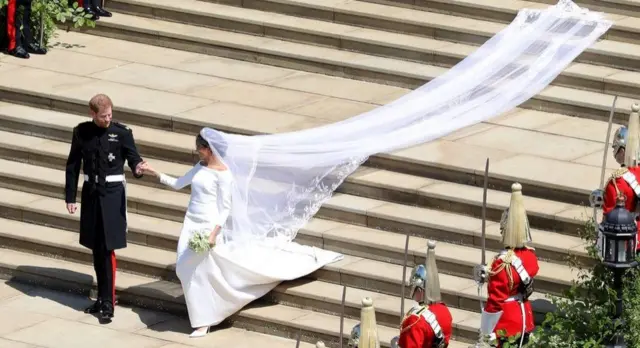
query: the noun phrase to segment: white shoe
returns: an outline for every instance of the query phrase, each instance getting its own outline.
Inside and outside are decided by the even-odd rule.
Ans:
[[[204,337],[208,334],[210,327],[206,327],[206,330],[202,330],[202,328],[197,329],[192,332],[189,336],[191,338],[199,338]]]

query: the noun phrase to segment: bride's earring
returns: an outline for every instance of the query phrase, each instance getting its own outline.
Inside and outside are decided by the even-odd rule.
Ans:
[[[208,333],[210,329],[210,327],[206,327],[206,329],[205,330],[197,329],[192,332],[189,336],[191,338],[196,338],[205,337]]]

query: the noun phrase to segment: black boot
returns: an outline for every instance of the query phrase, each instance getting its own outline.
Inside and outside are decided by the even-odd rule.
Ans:
[[[106,10],[99,6],[94,6],[96,7],[92,7],[93,12],[95,12],[98,16],[103,17],[112,17],[112,13]]]
[[[28,59],[30,56],[28,52],[21,46],[17,46],[16,48],[10,51],[9,50],[9,54],[15,57],[24,59]]]
[[[102,303],[103,305],[103,300],[99,298],[90,306],[88,307],[84,310],[85,313],[92,314],[98,313],[101,311]]]
[[[94,9],[89,8],[85,8],[85,13],[91,15],[91,18],[89,19],[96,21],[94,20],[98,20],[100,18],[98,13],[93,10]]]
[[[106,322],[110,322],[114,316],[114,307],[112,302],[108,301],[103,301],[101,306],[100,309],[101,317],[100,317],[102,321]]]
[[[38,54],[43,55],[47,53],[47,49],[46,48],[34,43],[32,43],[27,46],[27,51],[30,53],[34,54]]]

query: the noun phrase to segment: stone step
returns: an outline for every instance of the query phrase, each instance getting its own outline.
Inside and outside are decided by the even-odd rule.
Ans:
[[[413,8],[395,6],[394,2],[389,4],[361,1],[329,1],[320,3],[310,0],[203,0],[210,2],[264,11],[284,14],[388,31],[405,33],[456,42],[481,44],[514,19],[519,8],[543,8],[548,7],[535,2],[506,0],[493,0],[477,2],[455,0],[451,1],[428,0],[418,1],[419,5]],[[640,25],[633,16],[633,12],[625,11],[619,15],[611,11],[606,16],[615,23],[601,39],[639,44],[640,40],[637,35],[640,30]],[[120,7],[117,1],[110,1],[110,6]],[[552,4],[558,3],[554,0],[538,0]],[[594,10],[598,7],[590,3],[587,8]],[[496,10],[485,15],[484,9]],[[439,6],[455,7],[445,10]],[[640,4],[637,9],[640,15]],[[419,6],[426,3],[426,7]],[[599,4],[604,2],[596,0]]]
[[[472,0],[357,0],[357,2],[380,4],[405,8],[420,9],[425,11],[445,13],[463,17],[476,18],[505,23],[511,22],[520,9],[527,8],[544,9],[558,2],[553,0],[534,0],[530,1],[516,0],[485,0],[481,2],[476,2]],[[639,25],[636,20],[640,15],[640,3],[636,0],[577,0],[577,4],[592,11],[605,12],[608,18],[615,21],[615,25],[607,34],[607,39],[623,41],[636,41],[631,36],[638,32]]]
[[[69,142],[72,137],[73,128],[80,123],[91,120],[89,117],[50,110],[3,102],[0,102],[0,129],[13,132],[36,135],[42,144],[37,143],[31,145],[37,145],[47,151],[64,152],[64,164],[68,154]],[[189,135],[141,126],[126,124],[132,129],[138,151],[147,157],[183,163],[194,163],[198,160],[195,151],[195,135]]]
[[[338,193],[322,206],[317,216],[333,220],[396,233],[448,241],[469,246],[481,247],[481,220],[475,217],[459,215],[451,212],[401,204]],[[0,176],[4,181],[1,186],[16,189],[62,199],[64,186],[64,171],[18,162],[0,159]],[[136,185],[135,180],[127,184],[129,211],[165,219],[181,222],[189,199],[189,194],[166,190],[158,190],[148,186]],[[535,245],[541,257],[558,262],[565,262],[567,255],[573,255],[586,262],[590,261],[581,239],[575,235],[567,235],[535,229],[533,233],[537,236]],[[487,220],[487,249],[500,250],[499,223]],[[80,189],[77,197],[80,199]]]
[[[353,52],[251,35],[127,15],[119,15],[100,22],[96,29],[86,29],[86,32],[103,36],[159,45],[202,53],[217,55],[235,59],[257,61],[277,66],[290,67],[294,62],[297,69],[360,79],[405,87],[417,87],[443,73],[444,69],[440,67],[384,57],[379,57]],[[522,107],[595,119],[607,119],[613,96],[597,92],[580,90],[559,86],[549,86],[539,94],[521,105]],[[628,110],[633,100],[620,97],[616,114],[616,121],[624,122],[628,117]]]
[[[598,11],[618,15],[616,16],[612,15],[613,18],[617,17],[624,21],[626,25],[632,28],[637,32],[640,27],[637,22],[633,22],[640,16],[640,2],[636,0],[577,0],[575,1],[579,6],[588,8],[594,11]],[[532,0],[537,4],[555,4],[555,2],[548,0]],[[512,3],[516,1],[511,0]]]
[[[66,168],[66,162],[69,151],[70,144],[66,142],[44,139],[40,135],[41,130],[29,133],[39,135],[37,136],[31,136],[19,133],[4,131],[0,131],[0,157],[9,160],[26,163],[37,166],[52,168],[63,170]],[[152,161],[155,169],[173,176],[178,176],[182,175],[191,168],[191,166],[179,163],[164,161],[155,157]],[[156,178],[152,176],[144,176],[135,182],[139,184],[160,189],[170,189],[167,186],[160,184]],[[135,180],[129,167],[125,165],[125,175],[128,181]],[[147,155],[150,151],[142,152],[145,158],[152,157]],[[189,188],[184,188],[183,192],[190,192]],[[6,128],[6,124],[1,124],[0,128]]]
[[[5,219],[0,219],[0,245],[16,250],[57,257],[67,260],[87,264],[91,262],[91,253],[77,243],[77,233]],[[341,311],[341,301],[342,285],[319,280],[300,279],[283,283],[266,297],[274,302],[338,316]],[[175,252],[131,244],[125,249],[117,251],[119,270],[142,276],[158,277],[176,283],[177,279],[172,275],[161,275],[173,271],[172,261],[175,260]],[[378,323],[392,327],[400,323],[400,297],[378,293],[347,286],[347,295],[345,303],[345,313],[348,318],[358,319],[360,314],[360,300],[366,296],[372,297],[377,304]],[[456,336],[467,339],[473,339],[477,337],[479,313],[453,308],[456,323],[467,322],[467,324],[457,328]],[[412,304],[410,299],[405,299],[405,308],[410,308]],[[161,269],[164,265],[169,271],[165,272]],[[156,271],[150,267],[158,267]]]
[[[339,329],[339,316],[326,314],[279,304],[264,305],[264,301],[257,301],[230,318],[234,326],[265,333],[291,338],[295,338],[300,331],[302,339],[301,348],[312,348],[317,340],[323,340],[328,347],[338,347]],[[90,290],[95,288],[94,273],[92,266],[3,248],[0,254],[0,277],[54,289],[66,292],[73,292],[88,295]],[[182,292],[178,284],[160,280],[154,278],[118,271],[117,278],[117,296],[120,303],[166,311],[186,316],[186,309],[182,296]],[[389,340],[398,333],[396,328],[380,325],[378,327],[382,347],[389,347]],[[343,337],[347,338],[356,321],[345,317]],[[468,347],[463,342],[453,341],[450,347],[455,348]],[[458,326],[468,323],[462,321]]]
[[[363,167],[351,176],[339,187],[338,191],[354,195],[448,211],[481,218],[482,199],[482,189],[478,187],[432,179],[384,170]],[[60,169],[65,168],[72,128],[84,119],[83,117],[19,105],[0,102],[0,118],[3,122],[0,127],[12,132],[0,132],[0,157],[36,165]],[[171,158],[184,163],[193,163],[192,150],[181,145],[192,139],[181,134],[166,132],[140,126],[131,125],[142,155],[146,158],[152,156],[154,166],[160,171],[177,177],[187,172],[192,166],[159,160],[166,153],[172,153]],[[526,198],[530,221],[533,227],[560,232],[571,235],[576,235],[578,229],[583,228],[583,220],[579,215],[571,216],[565,213],[579,211],[579,206],[532,197]],[[488,196],[487,215],[488,220],[499,221],[503,210],[509,205],[510,193],[490,189]],[[158,184],[157,179],[145,175],[139,183],[168,190],[166,186]],[[125,166],[128,179],[133,180],[129,168]],[[191,192],[186,187],[183,192]],[[36,135],[32,136],[19,133],[26,133]],[[43,140],[42,137],[56,140]]]
[[[450,67],[456,64],[473,52],[478,46],[465,43],[451,43],[440,37],[430,38],[365,28],[353,25],[326,22],[321,20],[302,18],[282,14],[210,3],[197,0],[186,0],[181,2],[144,0],[115,0],[110,2],[110,6],[114,9],[128,14],[194,25],[292,41],[356,52],[364,54],[418,62],[435,66]],[[610,41],[603,41],[587,51],[555,81],[554,85],[564,86],[632,97],[640,96],[640,73],[616,69],[612,67],[636,70],[640,69],[640,45],[635,45]],[[426,23],[439,23],[448,27],[456,25],[463,35],[471,30],[478,35],[483,34],[483,41],[475,40],[474,44],[481,44],[501,30],[500,26],[490,22],[468,23],[452,16],[433,14],[436,18],[420,18]],[[388,13],[389,7],[378,8],[376,13]],[[637,62],[628,61],[634,52],[637,52]],[[581,63],[591,63],[610,66],[611,68]],[[416,17],[422,13],[409,10]],[[429,32],[429,28],[422,31]],[[377,23],[375,19],[370,20]]]
[[[419,241],[425,242],[424,237],[471,246],[481,245],[480,232],[480,223],[478,219],[420,208],[405,206],[358,197],[338,194],[323,206],[316,216],[368,227],[368,229],[360,230],[360,236],[351,241],[352,245],[365,245],[373,243],[366,240],[377,233],[379,239],[395,235],[395,244],[404,247],[404,235],[395,232],[401,228],[414,235],[420,237]],[[0,160],[0,185],[13,190],[18,190],[61,199],[65,173],[61,171],[33,166],[22,163]],[[182,223],[189,196],[183,193],[157,190],[129,183],[127,187],[129,212]],[[534,231],[537,237],[535,246],[541,256],[559,261],[568,254],[577,256],[582,259],[587,258],[583,243],[579,238],[566,236],[550,232]],[[571,271],[569,267],[551,262],[543,262],[550,269],[538,279],[549,279],[545,284],[539,284],[538,288],[558,293],[571,282]],[[499,249],[498,223],[492,223],[487,226],[487,247],[491,250]],[[358,233],[358,226],[350,226],[345,231],[336,231],[336,235],[351,236]],[[474,255],[471,251],[476,249],[467,247],[466,254],[474,260],[479,260],[479,253]],[[70,229],[77,229],[77,222],[66,220],[64,226]],[[466,270],[460,273],[471,274],[471,268],[476,261],[472,261],[466,264]],[[375,233],[378,228],[383,229],[390,228],[390,232]],[[34,219],[42,219],[39,212]],[[10,207],[17,203],[7,202]],[[396,253],[395,259],[403,257]],[[20,216],[14,209],[12,214]],[[60,220],[57,216],[54,221]]]
[[[60,34],[62,41],[73,48],[54,50],[46,59],[56,56],[60,60],[49,67],[47,60],[29,59],[35,68],[4,63],[0,72],[0,99],[81,114],[86,114],[86,102],[93,94],[107,92],[124,107],[116,106],[117,118],[125,123],[195,134],[204,126],[210,126],[221,130],[245,134],[269,133],[298,130],[329,122],[319,119],[335,110],[319,112],[310,117],[283,111],[266,110],[239,104],[253,101],[238,97],[254,92],[263,97],[256,99],[262,104],[302,95],[306,98],[311,93],[295,92],[285,87],[328,94],[314,96],[332,103],[343,102],[332,96],[357,96],[338,86],[349,84],[370,94],[372,88],[389,88],[389,93],[398,97],[399,88],[312,74],[281,77],[294,71],[273,67],[105,38],[98,39],[93,36],[71,32]],[[515,109],[484,123],[455,132],[441,139],[388,154],[379,154],[369,158],[368,165],[410,174],[478,186],[482,186],[485,158],[491,158],[490,187],[507,192],[515,180],[527,187],[527,195],[576,204],[585,203],[589,194],[599,183],[603,147],[595,142],[604,140],[607,123],[530,110]],[[220,76],[235,76],[252,81],[280,74],[281,78],[271,82],[275,87],[266,87],[233,81],[226,89],[216,87],[217,93],[209,99],[176,92],[162,78],[168,78],[172,81],[196,78],[195,74],[185,71],[199,71],[204,69]],[[69,68],[69,61],[81,61],[97,51],[103,56],[127,60],[131,52],[153,52],[153,55],[133,56],[136,62],[121,68],[108,69],[106,80],[75,75]],[[610,96],[584,91],[571,90],[570,97],[601,109],[602,115],[606,115]],[[631,99],[620,98],[618,105],[619,114],[627,113]],[[251,77],[241,71],[220,70],[238,65],[255,73]],[[548,90],[562,96],[566,88],[551,85]],[[569,214],[574,218],[585,213],[585,208]],[[93,56],[103,64],[114,64],[111,60]],[[41,81],[37,84],[23,82],[31,79]],[[336,119],[343,119],[353,114],[346,113]],[[148,61],[159,66],[143,65]],[[238,126],[239,117],[246,121]],[[610,159],[608,168],[614,168]],[[310,102],[309,109],[317,104]],[[226,101],[213,100],[220,97]],[[216,81],[221,79],[207,76]]]
[[[299,231],[297,239],[302,243],[324,248],[351,255],[371,258],[376,260],[400,265],[404,263],[404,255],[405,235],[346,223],[317,218]],[[28,194],[24,193],[25,198],[10,189],[6,195],[20,197],[0,203],[10,215],[17,219],[23,216],[27,221],[72,230],[77,230],[78,216],[68,215],[64,209],[54,208],[61,203],[59,199]],[[175,250],[177,241],[175,231],[180,230],[179,222],[130,213],[131,229],[129,237],[132,242],[144,245],[171,250]],[[593,262],[586,253],[581,239],[537,230],[535,240],[546,241],[546,243],[534,243],[541,258],[554,262],[561,262],[569,257],[586,263]],[[470,277],[472,268],[480,259],[480,249],[472,247],[446,243],[452,255],[459,255],[455,250],[464,250],[465,259],[441,257],[443,270],[464,277]],[[410,236],[409,265],[414,265],[423,259],[427,240],[419,236]],[[496,223],[490,223],[487,235],[487,245],[496,249],[500,246]],[[38,203],[25,208],[13,202],[38,198]],[[478,231],[475,232],[473,243],[480,243]],[[495,254],[489,249],[487,253],[489,258]]]
[[[316,280],[312,281],[302,279],[283,283],[268,295],[272,297],[272,301],[278,303],[300,308],[310,309],[336,315],[341,314],[341,298],[343,290],[342,285]],[[378,324],[396,328],[401,322],[400,309],[400,297],[371,292],[355,288],[346,287],[345,298],[345,317],[358,320],[360,316],[361,299],[367,296],[373,298],[376,311],[376,320]],[[450,307],[453,320],[453,336],[457,339],[463,341],[473,341],[477,340],[480,323],[480,313]],[[405,299],[405,312],[416,303],[409,299]]]
[[[317,279],[311,284],[320,284],[328,281],[340,288],[344,286],[351,287],[353,292],[374,291],[379,294],[375,296],[388,299],[387,314],[392,316],[378,322],[392,325],[399,322],[399,294],[401,290],[402,266],[346,255],[343,260],[326,266],[320,270],[308,276],[306,280],[293,281],[293,286],[309,283],[309,279]],[[77,233],[14,220],[0,218],[0,246],[20,251],[31,252],[86,264],[90,264],[92,259],[91,251],[77,244]],[[148,276],[174,283],[179,283],[175,274],[175,252],[131,243],[127,248],[117,250],[118,266],[119,270],[142,276]],[[444,300],[449,306],[460,309],[461,313],[478,312],[480,301],[486,298],[484,294],[480,295],[474,281],[440,272],[441,292]],[[307,294],[301,296],[299,291],[286,291],[290,286],[276,288],[276,293],[282,293],[282,297],[273,294],[276,299],[295,295],[303,297],[287,301],[305,307],[305,300],[316,296]],[[330,304],[340,300],[341,294],[336,297],[322,291]],[[323,303],[318,303],[317,311],[331,312],[334,306],[323,307]],[[539,300],[544,299],[544,294],[537,293],[533,296]],[[459,336],[473,339],[473,334],[466,333]],[[407,280],[412,268],[406,268]],[[466,331],[477,332],[477,326]],[[408,295],[409,290],[405,288],[405,299]],[[465,313],[464,318],[471,316]]]

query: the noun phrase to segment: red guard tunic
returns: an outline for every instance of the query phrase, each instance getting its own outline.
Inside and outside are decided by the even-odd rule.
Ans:
[[[450,312],[446,305],[442,303],[437,303],[427,306],[418,304],[409,311],[403,320],[398,345],[403,348],[432,348],[438,331],[442,332],[444,337],[445,347],[447,347],[452,333],[452,317]]]
[[[504,250],[494,258],[491,268],[488,284],[488,298],[485,307],[485,312],[492,313],[503,312],[495,328],[494,333],[498,336],[511,337],[522,333],[523,323],[523,318],[521,306],[518,297],[521,278],[514,265],[506,265],[504,260],[509,258],[509,253],[512,253],[520,259],[524,268],[532,280],[535,277],[539,270],[538,260],[533,249],[525,248],[519,248],[512,250]],[[529,301],[525,299],[524,303],[525,315],[525,332],[531,333],[535,329],[533,314],[531,305]]]
[[[606,186],[604,191],[603,214],[606,214],[615,208],[617,201],[618,194],[625,196],[625,208],[631,212],[636,212],[639,201],[640,193],[640,187],[638,180],[640,177],[640,167],[635,166],[628,168],[624,167],[617,170],[613,173]],[[640,243],[637,242],[636,251],[640,251]],[[640,224],[638,224],[639,232],[640,230]],[[640,234],[636,237],[640,239]]]

